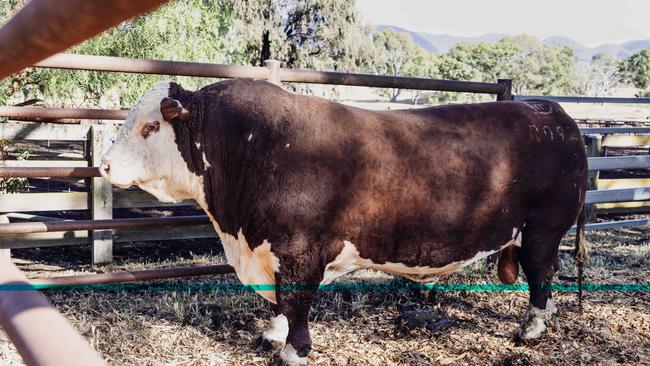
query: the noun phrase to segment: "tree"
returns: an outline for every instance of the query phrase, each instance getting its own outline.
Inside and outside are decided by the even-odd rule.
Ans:
[[[359,18],[353,0],[227,0],[223,3],[231,10],[233,25],[230,33],[232,43],[236,44],[245,63],[262,66],[265,59],[273,58],[283,62],[287,68],[308,68],[334,70],[358,70],[365,67],[371,55],[366,45],[370,42],[370,30],[360,25]]]
[[[650,91],[646,90],[650,85],[650,48],[638,52],[630,56],[621,63],[619,67],[620,76],[622,81],[630,83],[640,90],[640,95],[650,96]]]
[[[594,96],[608,96],[618,84],[619,76],[619,69],[620,61],[614,56],[608,53],[598,53],[592,57],[591,65],[594,75]]]
[[[394,76],[404,76],[433,77],[437,72],[436,61],[435,57],[413,42],[410,36],[404,33],[397,32],[390,28],[373,35],[373,41],[375,48],[375,55],[372,70],[378,74]],[[384,89],[381,93],[388,95],[391,102],[396,102],[403,89]],[[416,93],[416,99],[420,96]]]
[[[612,55],[608,53],[600,53],[593,56],[590,64],[582,63],[576,65],[575,72],[575,78],[572,89],[574,94],[593,96],[608,96],[618,84],[620,78],[619,73],[620,62]]]
[[[443,78],[458,80],[471,80],[489,82],[494,82],[500,78],[513,78],[513,91],[518,94],[538,93],[543,94],[560,94],[565,93],[571,88],[574,76],[575,57],[572,50],[566,47],[555,47],[541,44],[536,38],[524,35],[512,37],[506,37],[494,44],[484,43],[461,43],[456,45],[444,56],[440,63],[440,73]]]
[[[217,2],[208,0],[179,0],[162,7],[153,13],[125,22],[95,38],[86,41],[68,51],[73,53],[140,58],[227,63],[229,55],[224,42],[228,41],[225,36],[230,26],[229,12]],[[143,93],[164,76],[46,69],[32,69],[22,72],[27,75],[18,79],[9,89],[5,89],[2,98],[4,102],[44,96],[47,104],[54,106],[77,106],[130,107]],[[197,87],[205,84],[205,79],[184,77],[175,78],[189,87]]]

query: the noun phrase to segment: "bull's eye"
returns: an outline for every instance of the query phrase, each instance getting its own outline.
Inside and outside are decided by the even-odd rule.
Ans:
[[[146,139],[148,137],[153,133],[157,132],[158,131],[160,127],[160,123],[157,121],[152,121],[154,122],[149,122],[143,125],[141,132],[142,137]]]

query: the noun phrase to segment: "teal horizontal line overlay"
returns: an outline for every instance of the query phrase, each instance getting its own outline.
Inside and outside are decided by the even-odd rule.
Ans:
[[[25,291],[42,290],[65,291],[90,291],[111,292],[130,291],[169,292],[178,291],[201,292],[229,292],[252,291],[275,291],[278,287],[285,291],[300,291],[318,289],[318,291],[345,291],[368,292],[402,292],[418,290],[453,291],[492,292],[499,291],[527,291],[530,287],[526,284],[412,284],[408,283],[386,284],[355,283],[345,284],[311,285],[289,284],[278,285],[270,284],[227,284],[217,283],[195,284],[190,283],[184,284],[162,284],[140,283],[118,284],[68,285],[54,285],[22,284],[0,284],[0,291]],[[650,283],[644,284],[602,284],[586,283],[582,285],[584,291],[650,291]],[[550,290],[560,292],[578,292],[578,284],[552,284]]]

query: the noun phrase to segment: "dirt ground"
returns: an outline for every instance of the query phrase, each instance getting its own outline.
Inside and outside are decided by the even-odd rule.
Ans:
[[[578,313],[576,295],[572,292],[555,293],[554,297],[560,311],[548,324],[548,331],[541,339],[527,343],[518,343],[512,339],[527,305],[527,293],[522,291],[440,291],[426,298],[407,291],[386,292],[329,291],[321,293],[313,308],[310,325],[313,341],[312,364],[317,365],[628,365],[650,364],[650,291],[612,291],[590,292],[586,293],[584,313]],[[237,291],[205,291],[152,288],[152,285],[211,284],[238,283],[234,275],[219,276],[163,281],[122,289],[46,291],[46,295],[88,341],[112,365],[267,365],[275,352],[255,350],[255,340],[264,328],[271,313],[269,305],[253,293]],[[30,277],[67,275],[224,262],[217,239],[176,242],[138,243],[116,246],[116,263],[93,268],[86,264],[90,255],[88,246],[73,251],[65,248],[13,250],[15,261]],[[586,282],[600,284],[650,284],[650,228],[636,228],[587,233],[591,249]],[[442,278],[441,283],[498,283],[494,269],[482,262],[467,268],[461,273]],[[442,327],[421,325],[412,329],[396,323],[397,316],[416,309],[427,311],[436,319],[445,320]],[[371,271],[359,271],[342,279],[343,283],[386,284],[400,285],[406,282],[385,274]],[[0,332],[0,364],[21,365],[22,361],[4,335]],[[560,275],[570,277],[576,273],[569,251],[562,251]],[[572,246],[572,236],[568,236],[563,243],[565,250]]]

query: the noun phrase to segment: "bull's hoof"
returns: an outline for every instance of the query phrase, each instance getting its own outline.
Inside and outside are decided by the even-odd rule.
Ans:
[[[527,341],[539,338],[547,329],[545,321],[551,319],[552,315],[557,314],[557,309],[551,299],[547,299],[546,309],[539,309],[531,305],[527,312],[525,320],[519,330],[515,334],[515,341]]]
[[[545,332],[547,328],[545,324],[544,319],[537,317],[531,317],[525,321],[522,325],[515,333],[514,339],[518,343],[529,341],[537,339]]]
[[[293,366],[304,366],[308,365],[308,356],[299,356],[295,349],[291,344],[287,344],[279,353],[269,364],[274,366],[278,365]]]

